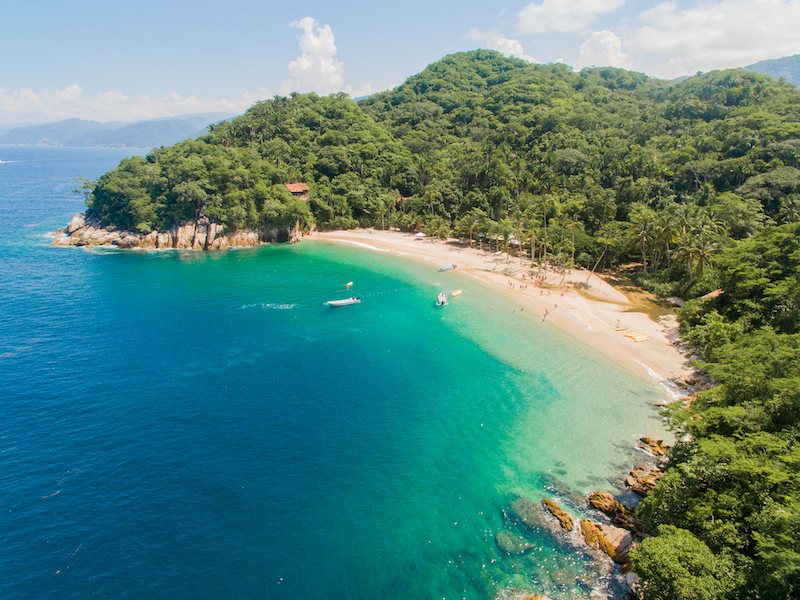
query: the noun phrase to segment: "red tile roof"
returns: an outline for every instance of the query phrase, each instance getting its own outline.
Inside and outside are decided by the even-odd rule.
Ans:
[[[304,183],[293,183],[289,184],[284,184],[291,193],[301,193],[309,191],[309,186]]]

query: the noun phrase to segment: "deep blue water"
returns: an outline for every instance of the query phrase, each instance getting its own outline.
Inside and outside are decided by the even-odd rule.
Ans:
[[[634,439],[659,427],[651,402],[661,391],[627,375],[609,361],[521,313],[513,304],[461,276],[371,250],[316,241],[209,253],[185,251],[137,252],[51,248],[47,235],[82,210],[83,198],[71,193],[76,176],[93,179],[116,165],[130,150],[0,147],[0,391],[0,598],[343,598],[488,598],[511,588],[545,592],[554,597],[586,596],[584,559],[526,533],[536,549],[522,557],[504,555],[494,542],[498,531],[516,528],[505,519],[506,504],[519,494],[534,501],[557,492],[567,504],[571,495],[606,488],[631,456]],[[361,305],[331,310],[323,302],[348,295],[342,285],[352,280]],[[433,305],[439,289],[464,289],[443,311]],[[591,584],[614,587],[607,577]]]

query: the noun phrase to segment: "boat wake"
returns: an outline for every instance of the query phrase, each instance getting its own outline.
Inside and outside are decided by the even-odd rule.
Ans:
[[[241,307],[242,310],[258,308],[266,309],[279,310],[289,310],[293,309],[297,307],[297,303],[288,304],[266,303],[255,303],[253,304],[248,304]]]

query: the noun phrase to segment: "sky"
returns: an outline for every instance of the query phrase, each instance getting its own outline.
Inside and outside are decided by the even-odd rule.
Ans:
[[[255,102],[296,91],[326,94],[343,91],[355,98],[392,88],[448,54],[486,47],[536,63],[564,62],[577,70],[587,66],[617,66],[665,79],[725,68],[733,68],[800,53],[800,0],[728,0],[651,2],[642,0],[538,0],[534,1],[408,0],[401,2],[234,0],[147,0],[106,2],[98,0],[27,0],[0,4],[0,127],[49,122],[75,117],[99,121],[132,121],[199,113],[240,114]]]

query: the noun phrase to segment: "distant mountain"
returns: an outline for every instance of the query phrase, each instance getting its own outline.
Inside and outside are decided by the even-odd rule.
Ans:
[[[104,129],[104,124],[97,122],[73,118],[53,123],[16,128],[0,137],[0,144],[13,145],[68,145],[69,140],[78,136]]]
[[[0,131],[0,145],[38,145],[94,147],[124,147],[147,148],[169,145],[204,134],[208,125],[229,118],[230,115],[219,113],[202,114],[137,122],[132,124],[119,122],[103,123],[74,118],[52,123],[22,127],[9,130]]]
[[[765,60],[743,68],[744,70],[753,71],[771,76],[776,79],[782,77],[796,86],[800,87],[800,55],[793,55],[793,56],[776,59]]]
[[[148,121],[142,122],[111,130],[101,130],[91,131],[71,138],[63,145],[88,147],[92,146],[149,148],[177,143],[191,137],[197,137],[199,129],[196,125],[180,119],[168,119],[170,120]],[[1,143],[4,138],[0,138]]]

